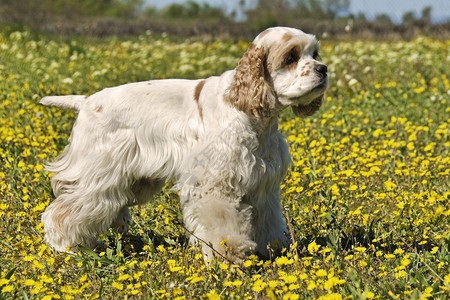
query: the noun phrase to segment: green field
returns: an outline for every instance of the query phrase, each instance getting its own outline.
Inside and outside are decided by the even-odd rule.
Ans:
[[[249,43],[242,41],[182,41],[148,34],[128,40],[42,37],[28,32],[16,32],[4,27],[0,35],[0,299],[125,299],[168,298],[181,299],[448,299],[450,292],[450,71],[450,41],[438,41],[423,37],[410,41],[321,41],[321,57],[329,67],[330,87],[321,110],[308,120],[295,119],[289,109],[280,118],[280,127],[288,142],[294,163],[282,185],[282,205],[286,208],[285,215],[297,244],[272,261],[261,261],[253,255],[240,266],[230,266],[219,259],[206,268],[200,253],[188,245],[176,194],[170,191],[162,192],[148,205],[134,208],[130,234],[122,236],[112,230],[101,237],[108,247],[104,252],[82,251],[75,256],[53,252],[42,243],[43,228],[39,217],[52,198],[49,177],[43,166],[61,152],[67,142],[75,116],[72,112],[39,106],[39,99],[45,95],[68,94],[91,94],[103,88],[128,82],[160,78],[204,78],[234,68]]]

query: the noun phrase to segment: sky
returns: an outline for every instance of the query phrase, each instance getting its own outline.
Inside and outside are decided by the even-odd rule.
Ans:
[[[423,8],[430,5],[432,8],[431,14],[433,22],[450,21],[450,0],[350,0],[350,12],[356,15],[359,12],[363,12],[369,20],[373,19],[376,15],[384,13],[390,15],[392,20],[395,22],[400,22],[404,13],[412,11],[419,17]],[[197,0],[198,3],[206,2],[214,6],[222,7],[225,11],[230,12],[234,10],[239,11],[239,0]],[[160,8],[168,5],[172,3],[181,3],[187,0],[144,0],[146,4]],[[251,7],[251,4],[257,2],[257,0],[245,0],[246,7]]]

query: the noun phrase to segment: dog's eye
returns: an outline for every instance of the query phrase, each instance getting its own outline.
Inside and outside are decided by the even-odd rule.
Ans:
[[[284,61],[285,66],[286,65],[290,65],[297,61],[298,59],[298,54],[293,51],[291,51],[286,57]]]
[[[321,57],[320,56],[318,50],[315,50],[313,53],[312,57],[314,58],[312,59],[319,60],[320,60]]]

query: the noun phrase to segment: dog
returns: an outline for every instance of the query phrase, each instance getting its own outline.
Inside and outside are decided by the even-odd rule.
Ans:
[[[56,251],[68,251],[79,244],[92,249],[98,245],[97,238],[110,227],[117,227],[121,233],[127,232],[131,218],[129,206],[146,204],[162,188],[167,180],[175,180],[174,189],[178,192],[185,226],[190,235],[190,243],[201,246],[205,260],[212,259],[216,252],[233,262],[238,263],[253,252],[265,258],[291,244],[280,202],[280,184],[291,163],[288,147],[278,128],[277,117],[286,107],[291,107],[295,115],[302,118],[310,116],[320,108],[328,85],[327,66],[319,61],[319,41],[312,35],[289,27],[274,27],[261,32],[251,43],[235,69],[226,71],[222,75],[199,80],[167,79],[132,83],[105,89],[90,96],[74,95],[45,97],[40,100],[43,105],[78,110],[78,116],[72,130],[68,145],[56,161],[48,166],[47,170],[54,173],[51,182],[55,198],[42,215],[45,243]]]

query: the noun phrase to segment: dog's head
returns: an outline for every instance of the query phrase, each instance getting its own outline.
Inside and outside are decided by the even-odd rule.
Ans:
[[[279,113],[280,109],[291,106],[296,116],[303,117],[310,116],[318,110],[322,103],[324,93],[328,86],[327,67],[319,61],[319,44],[315,36],[305,33],[298,29],[283,27],[274,27],[261,32],[250,45],[235,70],[234,80],[229,89],[225,99],[232,105],[250,115],[258,118],[265,117],[271,117]]]

